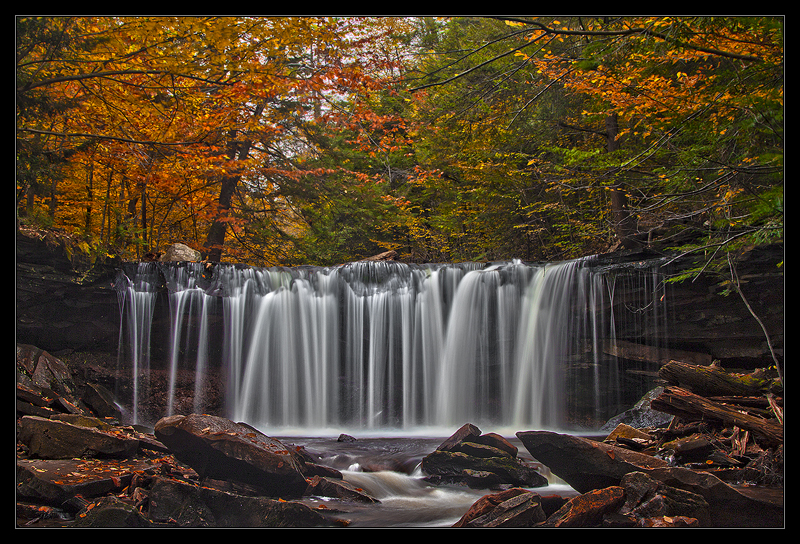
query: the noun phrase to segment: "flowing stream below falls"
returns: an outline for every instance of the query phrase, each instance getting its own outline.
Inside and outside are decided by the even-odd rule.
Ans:
[[[318,498],[307,498],[302,501],[316,508],[321,504],[332,511],[339,510],[333,517],[347,520],[353,528],[402,528],[451,527],[481,497],[494,491],[456,486],[432,486],[425,482],[419,468],[422,458],[436,449],[446,438],[398,437],[359,438],[352,442],[339,442],[336,437],[285,437],[280,439],[283,443],[303,446],[323,464],[341,470],[344,480],[360,488],[381,502],[376,504],[363,504]],[[550,485],[533,490],[543,495],[556,495],[571,497],[578,493],[543,469]],[[517,438],[508,438],[519,450],[518,457],[529,462],[533,460]]]

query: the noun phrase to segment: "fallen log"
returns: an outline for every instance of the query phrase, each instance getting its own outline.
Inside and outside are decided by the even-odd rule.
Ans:
[[[621,340],[607,341],[603,345],[603,349],[607,354],[622,358],[638,361],[662,364],[666,361],[675,360],[679,360],[688,363],[703,365],[710,365],[712,362],[712,358],[709,354],[638,344]]]
[[[722,404],[716,403],[684,389],[676,387],[667,387],[660,395],[651,401],[651,407],[656,410],[671,414],[688,421],[699,420],[713,420],[726,425],[734,425],[758,435],[774,445],[783,444],[783,425],[776,419],[766,419],[744,413]]]
[[[390,250],[364,259],[362,260],[367,261],[393,261],[398,259],[399,255],[395,250]]]
[[[761,397],[748,397],[724,396],[706,397],[709,401],[728,406],[734,409],[757,416],[769,419],[775,417],[782,423],[782,408],[783,402],[782,398],[775,398],[771,394]]]
[[[749,374],[739,374],[729,372],[719,367],[711,366],[693,365],[673,360],[660,368],[659,377],[668,383],[690,390],[696,394],[706,397],[721,396],[758,396],[772,391],[776,386],[776,380],[761,368]]]
[[[744,407],[763,408],[765,409],[770,407],[770,400],[765,396],[754,397],[734,396],[709,396],[708,399],[714,402],[726,404],[735,404]],[[777,404],[782,406],[782,399],[776,399]]]

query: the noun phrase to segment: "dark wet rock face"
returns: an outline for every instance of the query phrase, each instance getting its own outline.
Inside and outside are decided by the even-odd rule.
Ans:
[[[302,469],[303,458],[283,444],[246,425],[238,424],[221,417],[193,414],[188,416],[175,416],[162,419],[155,426],[155,436],[173,452],[177,458],[193,468],[200,476],[223,480],[234,480],[254,486],[270,496],[283,497],[299,497],[305,492],[307,485]]]

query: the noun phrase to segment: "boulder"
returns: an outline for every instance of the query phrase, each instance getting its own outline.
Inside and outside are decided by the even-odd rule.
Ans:
[[[471,442],[478,444],[481,444],[505,451],[510,457],[515,458],[518,453],[517,447],[512,444],[504,437],[495,433],[491,432],[489,433],[481,434],[473,438]]]
[[[505,486],[542,487],[548,484],[546,478],[538,473],[536,469],[517,458],[517,449],[501,436],[491,433],[485,435],[473,424],[465,424],[444,442],[433,452],[422,459],[421,466],[428,482],[435,484],[463,484],[473,488],[494,488]]]
[[[30,415],[44,417],[48,417],[60,413],[53,407],[56,396],[50,392],[46,392],[34,387],[18,382],[16,386],[16,411],[19,416]]]
[[[74,513],[77,509],[70,509],[69,505],[77,496],[89,499],[112,493],[118,493],[130,484],[135,474],[140,474],[153,469],[158,465],[150,460],[119,460],[97,459],[93,460],[77,459],[49,460],[27,459],[18,459],[17,464],[17,500],[62,507]]]
[[[317,476],[338,479],[342,479],[343,477],[341,471],[327,466],[312,462],[305,461],[305,463],[303,472],[306,478]]]
[[[513,497],[529,492],[528,490],[516,487],[496,493],[485,495],[476,501],[464,515],[452,527],[467,527],[471,521],[477,518],[485,515],[490,512],[501,503]]]
[[[515,528],[532,527],[545,521],[546,515],[542,505],[542,499],[537,493],[519,488],[513,488],[503,492],[483,497],[473,505],[470,509],[453,527],[508,528]]]
[[[466,423],[436,448],[440,451],[451,451],[465,441],[471,441],[473,442],[480,437],[482,433],[479,428],[472,424]]]
[[[274,438],[269,437],[247,425],[235,423],[222,417],[196,414],[185,416],[170,416],[159,420],[154,429],[156,438],[168,447],[178,459],[191,467],[202,477],[241,482],[259,489],[267,496],[298,497],[305,492],[307,485],[304,475],[302,457]]]
[[[649,455],[628,450],[620,447],[575,436],[546,431],[521,431],[516,434],[533,458],[547,466],[555,474],[580,493],[611,486],[619,485],[623,476],[629,472],[669,466],[667,462]]]
[[[323,477],[314,475],[310,480],[305,495],[312,496],[331,497],[350,501],[368,503],[379,503],[380,501],[348,482],[337,478]]]
[[[679,467],[661,467],[647,471],[649,476],[671,487],[691,492],[704,498],[708,504],[711,522],[714,527],[782,527],[784,523],[783,489],[752,489],[745,486],[734,486],[726,483],[713,474]]]
[[[27,448],[29,457],[45,459],[67,459],[79,457],[111,457],[124,458],[132,456],[139,448],[139,441],[125,433],[72,424],[67,422],[34,416],[25,416],[20,419],[18,440]]]
[[[605,488],[594,490],[574,497],[561,507],[557,512],[550,516],[542,526],[546,527],[567,528],[588,528],[601,526],[605,516],[615,512],[623,505],[625,498],[625,490],[619,486],[610,486]]]
[[[569,499],[561,497],[555,502],[552,497],[545,498],[528,489],[515,488],[481,497],[453,527],[540,527],[545,528],[654,527],[659,526],[712,527],[710,506],[701,495],[667,485],[641,472],[633,472],[624,476],[619,486],[611,486],[586,492]]]
[[[63,362],[46,351],[30,345],[22,344],[17,344],[17,383],[22,385],[32,390],[49,394],[51,398],[64,397],[74,404],[74,399],[76,388],[73,378],[68,368]]]
[[[72,526],[78,528],[145,528],[152,527],[151,522],[132,505],[114,496],[109,496],[100,499],[87,505],[84,509],[79,512]]]
[[[662,427],[668,425],[673,418],[672,414],[668,414],[651,408],[651,401],[656,398],[662,393],[664,388],[659,386],[646,393],[633,407],[618,415],[612,418],[603,425],[600,430],[604,432],[608,432],[614,429],[622,423],[634,428],[649,428]]]
[[[449,452],[436,450],[422,460],[422,470],[432,478],[425,479],[430,482],[449,483],[464,483],[476,488],[485,487],[492,487],[502,484],[529,487],[541,487],[547,485],[547,480],[532,467],[525,464],[519,460],[507,456],[497,457],[477,457],[461,452]]]
[[[362,260],[369,261],[393,261],[398,259],[399,255],[396,250],[388,250],[390,251],[383,252],[364,259]]]
[[[610,433],[606,437],[603,442],[608,444],[617,445],[635,451],[645,451],[649,453],[656,450],[658,443],[649,433],[634,427],[621,423]]]
[[[659,518],[663,522],[664,518],[682,518],[696,520],[690,524],[700,527],[712,527],[710,506],[702,495],[667,485],[642,472],[632,472],[623,477],[621,485],[625,490],[625,503],[620,510],[620,514],[633,516],[638,520],[649,520],[653,518]],[[645,525],[659,522],[647,521],[638,521],[639,525]]]
[[[515,487],[499,492],[486,495],[477,500],[453,527],[488,527],[492,526],[515,527],[529,527],[538,526],[562,507],[570,499],[557,495],[550,495],[542,496],[535,492],[524,488]],[[516,498],[523,495],[522,499]]]
[[[107,417],[119,420],[121,417],[121,411],[114,398],[113,394],[102,385],[88,382],[81,397],[82,402],[92,410],[92,412],[102,417]]]
[[[168,248],[160,258],[161,262],[186,261],[200,261],[201,255],[199,252],[182,243],[175,243]]]
[[[257,527],[317,527],[330,525],[318,511],[298,502],[278,500],[260,496],[253,496],[230,492],[194,482],[162,477],[155,477],[148,490],[148,517],[155,524],[188,528],[211,527],[229,528],[242,527],[252,528]]]
[[[78,386],[70,369],[62,360],[39,348],[23,344],[17,344],[16,386],[17,390],[16,405],[18,415],[29,415],[50,418],[60,414],[70,414],[108,418],[117,421],[121,418],[121,411],[110,391],[98,383],[84,382]]]
[[[110,431],[115,429],[115,425],[108,420],[83,414],[53,414],[49,419],[56,421],[60,421],[83,427],[93,428],[105,431]]]
[[[471,442],[462,442],[456,451],[473,457],[484,458],[508,458],[510,459],[515,458],[505,450],[492,446]]]

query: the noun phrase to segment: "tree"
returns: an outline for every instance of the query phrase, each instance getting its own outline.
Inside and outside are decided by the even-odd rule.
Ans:
[[[157,21],[130,20],[108,17],[18,18],[17,98],[18,110],[18,149],[29,150],[32,142],[43,142],[33,155],[56,156],[75,167],[64,176],[52,176],[59,186],[53,187],[51,203],[59,191],[70,205],[62,222],[68,227],[71,223],[69,214],[82,204],[91,209],[94,196],[90,190],[82,196],[75,195],[75,182],[83,176],[79,165],[86,165],[93,174],[108,174],[109,185],[106,194],[111,198],[111,186],[117,178],[119,200],[114,204],[107,199],[103,207],[109,220],[115,214],[119,219],[115,230],[123,229],[140,238],[145,248],[148,234],[148,206],[153,203],[154,194],[148,190],[150,181],[166,177],[157,169],[163,159],[174,158],[177,150],[203,141],[209,134],[207,125],[193,123],[198,116],[190,97],[222,82],[202,81],[202,72],[193,72],[197,64],[181,58],[181,44],[187,38],[169,34],[169,20],[161,27]],[[31,110],[28,104],[47,104],[52,102],[65,103],[65,108]],[[141,223],[133,231],[127,216],[134,217],[138,212]],[[38,175],[52,175],[52,171],[39,170]],[[130,239],[127,234],[119,233],[124,241]],[[55,206],[51,205],[50,214],[55,215]],[[59,39],[42,38],[53,35]]]
[[[395,115],[375,113],[374,108],[381,108],[377,97],[386,89],[383,80],[391,77],[395,64],[386,51],[395,41],[397,21],[390,19],[333,19],[314,22],[305,39],[298,38],[297,49],[283,51],[283,58],[288,59],[287,88],[270,98],[260,123],[254,115],[254,140],[248,142],[253,168],[248,175],[238,199],[247,216],[241,223],[243,227],[233,237],[253,257],[253,248],[269,246],[275,249],[281,263],[312,262],[327,264],[363,257],[381,242],[374,241],[382,225],[362,220],[386,204],[385,195],[378,187],[384,182],[384,175],[392,176],[390,163],[385,162],[386,153],[394,153],[398,127]],[[382,155],[387,169],[375,168],[377,155]],[[349,209],[360,210],[354,215],[337,215],[337,210]]]
[[[585,19],[517,22],[534,29],[529,39],[538,41],[551,36],[559,48],[550,47],[533,60],[542,72],[590,100],[574,123],[621,121],[619,131],[605,131],[606,139],[617,143],[608,149],[610,157],[579,164],[584,171],[613,173],[613,179],[604,182],[614,195],[624,196],[613,207],[620,227],[635,214],[639,222],[638,231],[628,224],[618,232],[621,243],[642,244],[655,234],[684,232],[687,226],[706,239],[701,246],[724,246],[741,235],[755,240],[782,237],[782,204],[773,207],[766,223],[762,213],[782,191],[782,77],[783,47],[780,20],[772,18],[656,18]]]
[[[527,168],[528,159],[540,141],[549,141],[553,136],[548,127],[534,116],[522,115],[531,80],[537,77],[527,61],[516,59],[513,54],[517,48],[527,46],[522,33],[512,30],[502,22],[487,19],[460,18],[443,22],[440,30],[434,31],[432,22],[426,27],[422,42],[428,50],[418,56],[419,60],[407,77],[413,96],[408,116],[414,123],[416,159],[422,172],[410,189],[408,197],[416,211],[413,233],[419,246],[417,251],[426,258],[445,260],[554,257],[565,253],[553,240],[558,236],[551,221],[530,211],[533,205],[558,206],[557,200],[544,193],[545,188],[536,173]],[[540,104],[543,110],[556,111],[567,106],[556,100]]]
[[[85,219],[96,209],[104,209],[101,233],[125,245],[133,242],[137,255],[179,238],[205,250],[209,259],[221,260],[227,235],[233,232],[237,251],[246,247],[250,256],[261,251],[251,241],[268,236],[263,225],[288,227],[293,218],[286,185],[316,175],[313,170],[297,174],[304,156],[314,145],[301,134],[322,112],[322,101],[345,96],[370,78],[358,55],[377,39],[385,39],[388,20],[293,17],[261,18],[242,17],[57,17],[18,19],[17,70],[19,173],[22,193],[31,195],[28,208],[33,208],[35,192],[42,193],[46,174],[54,181],[52,193],[70,204],[56,221],[72,230],[78,228],[73,211],[83,208],[81,229],[88,235],[95,230]],[[269,212],[283,217],[246,226],[250,217],[238,213],[267,208],[266,201],[278,204]],[[57,157],[70,167],[61,173],[35,162],[42,156]],[[65,102],[63,109],[43,109],[57,100]],[[107,180],[105,193],[97,191],[97,179]]]
[[[421,101],[431,113],[436,101],[450,100],[440,110],[474,113],[461,127],[449,126],[458,153],[466,149],[469,132],[486,126],[479,139],[489,149],[501,150],[506,141],[494,127],[519,127],[514,140],[530,143],[502,162],[506,179],[526,174],[529,183],[521,193],[536,197],[523,200],[515,227],[531,234],[550,233],[545,242],[564,249],[559,255],[583,254],[615,243],[629,248],[646,245],[690,249],[732,247],[731,242],[747,238],[751,243],[782,238],[782,73],[783,51],[781,20],[776,18],[586,17],[503,18],[503,25],[472,19],[447,21],[445,36],[458,36],[459,42],[441,42],[442,62],[418,65],[427,78],[415,88],[432,96]],[[527,168],[510,168],[522,153],[527,155]],[[463,165],[486,163],[464,154]],[[510,96],[517,106],[503,108],[503,96]],[[437,157],[459,156],[449,149]],[[512,82],[518,84],[510,95],[504,94]],[[425,145],[432,143],[432,129],[426,136]],[[458,194],[474,191],[472,184]]]
[[[17,199],[20,220],[43,222],[75,232],[87,246],[138,256],[178,240],[191,244],[213,260],[242,260],[256,264],[335,263],[394,248],[411,260],[564,259],[619,247],[654,247],[721,256],[739,246],[782,240],[783,50],[780,18],[637,17],[502,18],[164,17],[21,17],[17,19]]]

